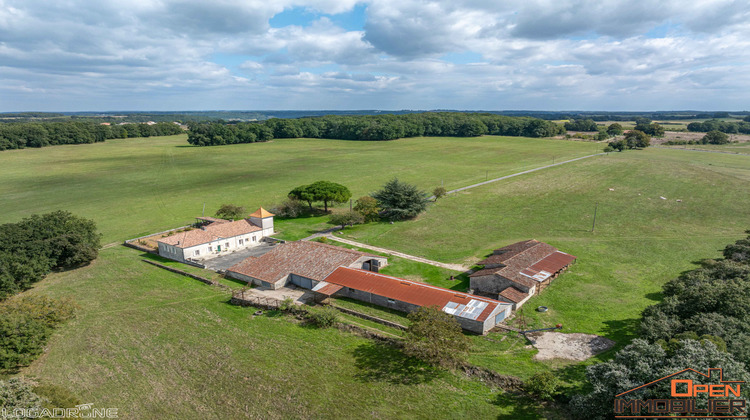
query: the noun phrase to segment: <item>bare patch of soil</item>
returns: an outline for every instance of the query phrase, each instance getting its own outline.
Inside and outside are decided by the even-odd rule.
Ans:
[[[533,358],[539,360],[562,359],[582,361],[609,349],[616,343],[609,339],[592,334],[574,333],[569,334],[556,332],[541,332],[539,333],[530,333],[526,335],[531,342],[533,346],[540,351]]]

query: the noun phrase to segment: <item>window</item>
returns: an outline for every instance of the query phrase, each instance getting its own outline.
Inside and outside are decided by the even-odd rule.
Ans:
[[[196,249],[194,252],[195,257],[196,256],[199,256],[200,254],[200,250]]]
[[[395,304],[396,301],[393,299],[389,299],[391,298],[387,299],[387,302],[390,304]]]
[[[352,288],[348,288],[348,291],[351,293],[355,293],[356,291],[356,290]]]
[[[228,243],[230,242],[226,242],[225,245],[225,249],[228,249],[230,244]]]
[[[253,242],[257,241],[256,240],[256,236],[253,236],[252,239]]]
[[[240,246],[243,245],[243,239],[239,239],[238,242],[238,243]]]

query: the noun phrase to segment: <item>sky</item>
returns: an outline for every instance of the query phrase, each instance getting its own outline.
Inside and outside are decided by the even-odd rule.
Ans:
[[[621,0],[369,0],[0,0],[0,111],[125,111],[334,109],[589,110],[628,111],[679,110],[742,111],[750,108],[750,3],[746,0]]]

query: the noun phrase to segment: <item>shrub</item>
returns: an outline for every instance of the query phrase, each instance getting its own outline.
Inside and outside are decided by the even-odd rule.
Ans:
[[[35,393],[45,400],[43,404],[44,407],[49,409],[56,408],[73,408],[77,405],[81,404],[82,402],[76,395],[66,388],[55,385],[40,385],[34,388]]]
[[[222,204],[215,214],[215,217],[232,220],[238,220],[243,218],[245,214],[245,210],[244,207],[231,204]]]
[[[296,305],[294,303],[293,299],[289,297],[287,297],[283,299],[279,305],[279,309],[283,311],[289,311],[293,310]]]
[[[43,399],[33,391],[33,383],[22,378],[12,378],[5,381],[0,380],[0,407],[8,410],[9,414],[15,409],[38,409],[42,407]]]
[[[360,214],[364,217],[365,222],[375,221],[379,219],[379,212],[380,210],[376,199],[370,196],[363,196],[356,200],[354,210]]]
[[[360,213],[352,211],[349,212],[333,214],[330,216],[329,223],[333,225],[339,225],[343,228],[348,225],[348,226],[352,226],[355,224],[359,224],[364,223],[365,219]]]
[[[523,387],[526,392],[538,398],[551,401],[558,392],[560,382],[554,374],[550,372],[540,372],[535,374],[526,381],[524,383]]]
[[[0,304],[0,369],[7,370],[12,370],[18,367],[27,365],[33,361],[43,350],[49,337],[57,325],[73,317],[76,306],[70,299],[54,300],[46,297],[38,296],[26,296],[9,300]]]
[[[280,204],[272,208],[271,212],[275,214],[276,216],[286,218],[295,218],[301,216],[306,210],[305,206],[303,202],[295,198],[290,197],[284,201]]]
[[[437,187],[433,190],[433,194],[435,198],[435,201],[443,197],[447,194],[447,190],[442,186],[438,187]]]
[[[339,312],[335,308],[328,306],[319,309],[309,310],[307,317],[308,321],[314,325],[321,328],[328,328],[333,326],[338,322]]]

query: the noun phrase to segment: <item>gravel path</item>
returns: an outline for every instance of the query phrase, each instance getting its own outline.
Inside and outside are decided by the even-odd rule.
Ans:
[[[332,235],[328,235],[329,239],[336,241],[361,248],[363,248],[389,255],[391,255],[439,267],[457,271],[465,272],[470,270],[469,267],[458,264],[451,264],[443,263],[416,256],[403,253],[358,242],[338,237]]]
[[[467,186],[448,191],[446,194],[451,194],[473,188],[521,175],[530,173],[552,167],[557,166],[576,161],[596,156],[605,155],[607,153],[598,153],[569,160],[548,165],[512,174],[490,180]],[[434,200],[434,195],[428,199]]]

